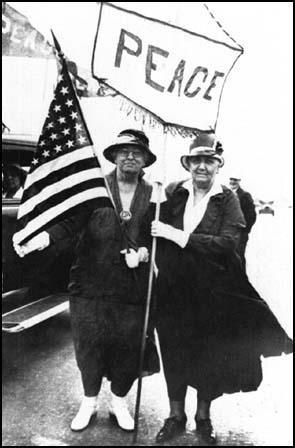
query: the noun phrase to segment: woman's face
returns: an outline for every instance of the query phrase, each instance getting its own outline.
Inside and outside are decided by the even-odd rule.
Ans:
[[[20,188],[21,186],[21,181],[20,177],[16,172],[12,170],[8,170],[5,177],[6,179],[7,186],[9,190],[16,190]]]
[[[117,151],[115,158],[115,162],[119,170],[120,171],[125,174],[138,174],[145,165],[145,155],[143,150],[138,147],[131,145],[126,145]]]
[[[207,156],[192,156],[187,158],[187,162],[189,170],[192,176],[193,181],[196,186],[200,188],[210,188],[213,183],[219,168],[219,161],[213,157]]]

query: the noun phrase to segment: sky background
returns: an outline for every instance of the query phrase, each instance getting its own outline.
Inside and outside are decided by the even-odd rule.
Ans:
[[[276,200],[282,204],[292,204],[292,125],[293,121],[292,110],[292,64],[293,2],[207,2],[208,7],[224,28],[244,49],[244,53],[239,59],[229,76],[224,89],[216,132],[223,144],[226,163],[220,174],[220,181],[227,184],[229,175],[240,175],[244,186],[256,197]],[[81,66],[89,70],[99,9],[95,2],[36,2],[7,2],[15,9],[27,15],[33,26],[50,39],[50,27],[54,30],[66,55]],[[55,77],[53,65],[47,62],[47,76],[46,93],[40,79],[40,71],[29,58],[16,62],[19,70],[12,70],[10,65],[3,63],[3,116],[9,119],[8,125],[16,132],[39,133],[46,115],[53,81]],[[83,99],[83,108],[89,128],[99,153],[112,141],[116,133],[128,126],[141,128],[141,124],[123,110],[121,100],[108,98]],[[180,166],[179,157],[188,150],[189,140],[168,136],[166,143],[166,182],[184,177],[186,173]],[[24,92],[27,81],[35,92],[30,105],[30,112],[16,111],[11,98],[16,95],[17,85],[21,84]],[[196,2],[176,3],[175,14],[182,23],[188,23],[193,26],[195,16],[197,25]],[[161,155],[164,142],[161,128],[151,129],[145,125],[144,129],[150,138],[151,148],[157,155]],[[134,8],[143,6],[164,17],[167,12],[167,3],[134,2]],[[159,169],[158,164],[148,171],[147,175],[151,178],[157,177]],[[108,171],[111,166],[102,160],[103,167]]]

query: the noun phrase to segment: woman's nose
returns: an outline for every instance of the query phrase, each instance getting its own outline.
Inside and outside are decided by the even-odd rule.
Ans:
[[[200,161],[198,165],[198,169],[206,169],[206,165],[204,161]]]

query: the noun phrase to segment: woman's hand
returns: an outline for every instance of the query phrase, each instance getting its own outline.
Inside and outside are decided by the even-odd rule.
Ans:
[[[176,230],[175,228],[167,224],[165,224],[160,221],[153,221],[151,227],[151,235],[154,237],[161,237],[170,240],[172,240],[173,231]]]
[[[22,245],[16,244],[18,243],[13,242],[13,246],[15,251],[18,255],[18,256],[22,258],[29,253],[30,253],[36,250],[42,250],[49,246],[50,242],[50,235],[46,232],[44,231],[30,240],[26,243]]]
[[[149,260],[149,253],[147,248],[145,247],[140,247],[138,250],[139,257],[139,261],[142,262],[148,262]]]
[[[153,221],[151,227],[151,235],[154,237],[161,237],[174,242],[176,244],[183,248],[185,247],[187,243],[189,238],[189,234],[179,229],[177,229],[170,225],[162,223],[163,222],[157,221]]]
[[[148,250],[144,247],[140,247],[137,252],[133,249],[125,249],[121,251],[120,252],[120,253],[125,254],[125,259],[126,263],[129,268],[134,268],[138,267],[140,262],[148,262],[149,256]]]

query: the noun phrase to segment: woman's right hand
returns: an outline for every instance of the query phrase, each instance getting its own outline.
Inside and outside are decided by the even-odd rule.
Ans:
[[[137,252],[133,248],[121,250],[120,253],[124,255],[125,255],[125,259],[126,263],[129,268],[135,268],[139,266],[139,263],[144,262],[144,263],[148,262],[149,258],[149,253],[147,248],[145,247],[140,247]]]
[[[132,249],[125,249],[119,252],[124,255],[125,255],[125,260],[128,267],[132,269],[138,267],[140,262],[139,256],[138,252],[131,248]]]
[[[38,250],[40,251],[44,249],[49,246],[50,242],[50,236],[46,231],[42,232],[38,235],[34,237],[26,243],[22,245],[16,244],[18,243],[13,242],[13,246],[15,251],[19,257],[23,258],[26,255],[34,251]]]

